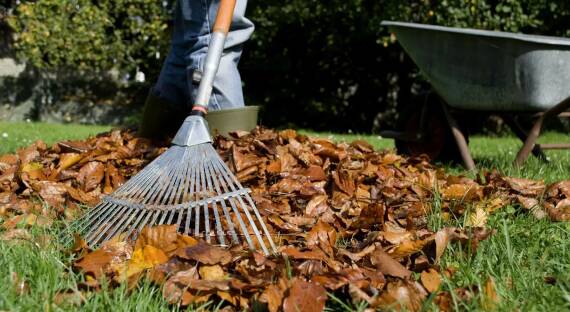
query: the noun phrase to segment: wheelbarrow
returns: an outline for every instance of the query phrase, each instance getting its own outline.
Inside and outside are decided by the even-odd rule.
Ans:
[[[501,116],[505,122],[524,143],[513,162],[518,166],[522,165],[531,152],[542,160],[547,160],[543,149],[570,149],[570,144],[536,144],[545,120],[554,117],[570,117],[567,111],[570,107],[570,39],[479,30],[454,28],[402,22],[385,21],[381,24],[388,27],[431,85],[436,94],[421,97],[420,103],[414,103],[403,121],[400,131],[382,131],[381,136],[395,139],[398,151],[413,154],[424,153],[433,158],[458,153],[468,171],[476,168],[469,149],[465,131],[455,115],[468,119],[479,114],[493,114]],[[534,118],[529,132],[521,124],[517,116],[530,113]]]

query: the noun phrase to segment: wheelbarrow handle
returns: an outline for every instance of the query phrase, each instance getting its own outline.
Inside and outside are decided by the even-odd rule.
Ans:
[[[236,0],[221,0],[219,6],[210,41],[203,70],[203,74],[201,75],[200,82],[191,115],[199,115],[203,117],[207,114],[207,109],[210,97],[212,92],[214,79],[217,72],[223,51],[226,37],[231,25],[234,10],[236,4]]]

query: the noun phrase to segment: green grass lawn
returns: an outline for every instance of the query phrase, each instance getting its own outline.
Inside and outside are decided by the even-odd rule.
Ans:
[[[21,122],[16,123],[0,121],[0,154],[12,152],[19,147],[26,146],[40,139],[49,145],[61,140],[74,139],[82,139],[95,134],[112,129],[107,126],[75,125],[56,124]]]
[[[494,277],[501,300],[498,311],[557,311],[570,310],[570,224],[536,220],[512,207],[508,207],[490,217],[489,226],[496,230],[496,234],[480,244],[478,251],[473,257],[455,245],[445,255],[442,261],[445,266],[450,265],[459,269],[451,280],[445,281],[444,288],[448,290],[470,285],[483,285],[490,275]],[[62,230],[49,230],[33,229],[34,236],[52,235],[52,242],[46,247],[34,242],[16,244],[0,242],[0,310],[21,311],[40,310],[73,310],[72,300],[68,298],[69,305],[54,303],[54,296],[60,291],[74,289],[82,277],[71,270],[69,256],[54,244],[56,237],[64,237]],[[495,168],[508,175],[543,180],[547,183],[570,178],[570,151],[549,151],[550,163],[542,163],[532,157],[522,169],[514,169],[511,164],[521,143],[515,138],[498,138],[473,137],[470,144],[475,159],[480,168]],[[17,123],[0,123],[0,153],[11,152],[40,138],[49,144],[64,139],[82,138],[109,128],[103,127]],[[81,309],[91,311],[107,310],[120,311],[157,311],[174,309],[163,301],[159,288],[144,284],[130,293],[123,288],[95,293],[87,298]],[[344,135],[304,132],[343,141],[365,139],[378,148],[393,148],[393,142],[374,135]],[[468,302],[454,301],[454,307],[458,310],[478,311],[483,309],[480,298],[476,297]],[[30,289],[19,295],[14,283],[14,272],[28,283]],[[542,138],[541,142],[570,141],[570,136],[550,133]],[[434,227],[449,225],[460,226],[464,220],[446,222],[434,222]],[[425,311],[438,310],[427,300]],[[450,167],[451,172],[462,173],[462,167]],[[335,309],[342,309],[342,305],[334,305]]]

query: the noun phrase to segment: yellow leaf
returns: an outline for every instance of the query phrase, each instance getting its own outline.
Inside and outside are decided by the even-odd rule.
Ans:
[[[60,159],[58,169],[59,171],[69,168],[80,161],[83,157],[81,154],[75,153],[64,153],[60,155]]]
[[[484,210],[484,209],[480,207],[476,207],[475,211],[471,212],[468,217],[466,224],[467,226],[476,227],[484,227],[486,224],[488,217],[488,212]]]
[[[224,280],[224,272],[221,266],[217,265],[210,266],[202,265],[199,269],[199,273],[201,278],[205,280]]]
[[[471,201],[482,197],[482,192],[479,186],[471,184],[472,185],[462,184],[453,184],[442,190],[441,194],[444,200],[452,200]]]
[[[127,264],[127,269],[124,277],[128,279],[132,276],[145,270],[153,267],[156,265],[164,263],[168,261],[168,258],[165,253],[161,250],[150,245],[147,245],[142,248],[136,249],[133,253],[133,255]]]
[[[43,165],[41,163],[35,162],[32,162],[28,163],[23,166],[21,171],[24,173],[29,173],[34,171],[41,170],[43,169]]]
[[[491,213],[506,206],[506,202],[500,197],[495,197],[495,198],[478,202],[475,207],[477,209],[481,208],[482,209],[489,213]]]

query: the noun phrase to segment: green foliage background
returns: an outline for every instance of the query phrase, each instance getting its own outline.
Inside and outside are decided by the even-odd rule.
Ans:
[[[256,23],[256,32],[246,48],[240,65],[248,103],[264,105],[263,122],[272,126],[295,125],[314,129],[368,131],[392,125],[397,115],[397,106],[409,102],[413,94],[429,86],[418,77],[416,68],[381,25],[381,20],[394,20],[464,27],[564,36],[570,36],[570,2],[566,0],[342,0],[317,1],[295,0],[249,0],[247,16]],[[16,35],[14,44],[19,56],[38,68],[49,70],[65,68],[89,71],[115,71],[122,74],[132,74],[137,68],[145,73],[149,81],[154,81],[168,48],[168,24],[173,3],[152,0],[38,0],[24,1],[18,5],[12,4],[12,13],[8,20]]]

